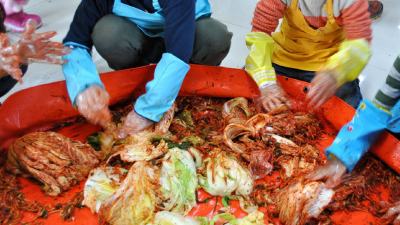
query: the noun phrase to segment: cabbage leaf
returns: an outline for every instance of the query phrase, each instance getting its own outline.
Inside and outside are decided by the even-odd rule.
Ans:
[[[101,204],[104,200],[110,196],[119,188],[121,180],[120,174],[125,174],[128,170],[122,168],[106,167],[105,170],[101,167],[97,167],[89,173],[89,177],[85,184],[84,191],[84,199],[82,204],[88,206],[93,214],[99,211]]]
[[[198,183],[195,164],[193,158],[189,152],[181,150],[178,148],[172,148],[165,156],[162,164],[160,176],[161,191],[162,195],[164,210],[186,215],[196,204],[196,190]]]

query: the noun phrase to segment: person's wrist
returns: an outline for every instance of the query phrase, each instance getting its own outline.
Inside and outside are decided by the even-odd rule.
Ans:
[[[267,90],[272,87],[277,85],[276,82],[267,82],[269,83],[265,83],[259,86],[260,91]]]
[[[332,70],[331,72],[330,70],[332,82],[333,82],[335,83],[335,87],[338,88],[345,83],[346,83],[345,79],[342,77],[344,77],[344,73],[343,75],[342,71],[336,70]]]

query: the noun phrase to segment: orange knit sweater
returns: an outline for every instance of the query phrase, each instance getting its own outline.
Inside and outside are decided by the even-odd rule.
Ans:
[[[369,17],[368,6],[368,2],[365,0],[333,0],[334,16],[339,26],[343,27],[349,40],[362,38],[366,38],[370,42],[372,38],[372,31],[370,27],[372,21]],[[252,32],[263,32],[271,35],[271,33],[275,31],[279,23],[279,19],[284,17],[284,11],[291,5],[291,0],[261,0],[257,5],[252,23],[253,27]],[[327,3],[327,0],[298,0],[297,6],[302,12],[306,20],[311,27],[316,29],[325,26],[328,20],[328,16],[323,5]]]

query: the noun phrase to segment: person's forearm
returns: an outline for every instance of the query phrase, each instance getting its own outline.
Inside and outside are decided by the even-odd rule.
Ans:
[[[161,1],[160,3],[164,13],[165,21],[165,30],[164,39],[166,50],[167,52],[172,54],[184,62],[188,64],[192,54],[194,44],[195,34],[195,1],[191,0],[176,0],[174,1]]]
[[[261,0],[257,5],[256,9],[255,10],[253,19],[251,23],[253,25],[252,32],[262,32],[271,35],[271,33],[275,31],[275,30],[279,24],[279,18],[283,18],[286,5],[279,0]]]
[[[354,2],[351,6],[342,10],[342,23],[346,33],[348,40],[360,39],[365,38],[369,43],[372,38],[372,32],[371,25],[372,21],[369,17],[368,6],[368,2],[364,0],[359,0]]]
[[[62,57],[64,60],[68,60],[68,62],[62,66],[62,68],[66,81],[67,89],[72,103],[76,106],[76,99],[79,93],[83,92],[84,90],[93,85],[97,85],[105,88],[101,81],[96,67],[92,60],[91,54],[89,49],[83,45],[81,45],[71,42],[69,42],[64,44],[69,46],[73,49],[71,53]]]
[[[246,35],[246,42],[247,46],[250,51],[248,56],[246,59],[246,71],[253,79],[259,87],[269,84],[276,84],[276,76],[274,68],[272,66],[272,61],[271,61],[273,53],[274,41],[270,36],[264,33],[258,32],[252,32]]]

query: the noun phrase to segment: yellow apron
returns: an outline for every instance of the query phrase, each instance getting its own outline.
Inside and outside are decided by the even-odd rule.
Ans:
[[[309,26],[297,5],[298,0],[293,0],[290,6],[286,11],[279,31],[271,35],[275,42],[274,49],[274,53],[272,58],[272,62],[282,66],[310,71],[317,71],[327,60],[331,56],[337,52],[339,45],[348,38],[345,34],[344,29],[339,26],[334,18],[332,0],[328,0],[328,4],[323,5],[328,15],[328,19],[327,24],[323,27],[315,29]]]

